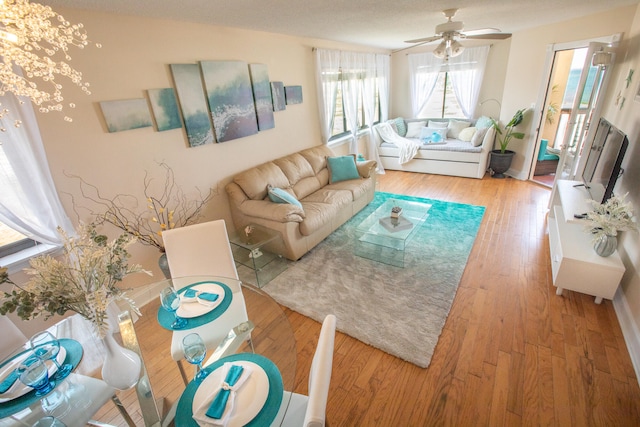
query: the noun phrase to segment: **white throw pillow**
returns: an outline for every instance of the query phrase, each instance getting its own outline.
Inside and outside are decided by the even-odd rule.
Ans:
[[[463,129],[469,127],[471,123],[467,121],[455,120],[450,120],[448,129],[448,137],[451,138],[455,139],[459,139],[459,134],[462,130]]]
[[[462,141],[469,142],[471,141],[473,137],[477,130],[475,127],[469,127],[462,129],[459,134],[458,139]]]
[[[489,129],[490,128],[480,128],[475,132],[471,140],[472,146],[477,147],[483,144],[484,138],[487,133]]]
[[[397,125],[395,120],[387,120],[387,122],[392,128],[397,135],[398,131]]]
[[[420,121],[416,122],[411,122],[407,123],[407,129],[406,138],[419,138],[421,133],[422,128],[426,126],[426,121]]]
[[[437,128],[444,129],[448,128],[448,124],[449,124],[448,120],[439,121],[435,120],[429,120],[428,123],[428,127],[431,128]]]

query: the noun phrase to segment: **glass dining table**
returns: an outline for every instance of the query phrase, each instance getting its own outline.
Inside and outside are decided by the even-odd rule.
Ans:
[[[143,365],[143,375],[136,388],[142,388],[137,393],[145,425],[165,425],[173,420],[176,426],[198,425],[191,415],[198,406],[220,387],[219,372],[225,362],[252,366],[253,371],[247,382],[239,391],[233,416],[228,425],[247,424],[278,426],[282,422],[291,394],[282,391],[294,389],[297,357],[295,336],[287,317],[279,304],[271,297],[259,289],[249,285],[242,284],[239,280],[217,276],[193,276],[162,280],[147,286],[151,296],[170,286],[184,294],[191,289],[198,292],[219,293],[220,297],[216,304],[182,310],[187,319],[187,326],[172,331],[169,313],[162,306],[158,306],[157,321],[162,327],[164,345],[169,346],[181,341],[182,337],[194,332],[206,337],[208,351],[204,370],[207,375],[201,382],[192,381],[188,383],[180,398],[166,413],[154,403],[158,401],[151,388],[155,378],[145,376],[145,369]],[[135,332],[136,327],[133,322],[127,322],[126,315],[120,325],[124,345],[142,355],[145,362],[144,351],[140,351],[140,343],[146,339]],[[238,306],[246,308],[246,318],[228,316],[230,310],[236,310]],[[172,364],[174,360],[168,359],[165,363]],[[179,364],[188,364],[185,360]]]
[[[249,424],[279,426],[284,418],[291,394],[283,391],[294,390],[297,358],[295,337],[287,317],[279,304],[270,296],[253,286],[242,284],[239,280],[217,276],[195,276],[162,280],[149,284],[138,290],[139,299],[148,301],[148,307],[141,307],[145,315],[139,318],[124,310],[119,316],[120,340],[125,347],[138,353],[142,358],[141,377],[132,390],[123,392],[129,396],[135,392],[136,399],[122,399],[126,408],[120,411],[125,419],[127,413],[138,414],[133,419],[141,419],[145,426],[165,426],[173,422],[176,426],[198,425],[192,417],[193,410],[220,387],[219,370],[225,362],[251,366],[253,370],[247,382],[238,392],[233,417],[227,425]],[[224,315],[214,309],[188,319],[187,328],[174,331],[162,324],[163,309],[159,303],[160,290],[170,286],[183,291],[204,284],[216,284],[225,290],[217,307],[232,307],[232,301],[243,301],[248,317],[235,325],[222,321]],[[206,334],[220,341],[209,345],[204,371],[209,375],[198,384],[192,380],[185,387],[177,372],[178,368],[169,351],[176,333],[180,336],[206,330],[216,332]],[[66,400],[72,403],[81,399],[82,384],[78,385],[77,375],[71,374],[68,380],[57,388],[57,396],[63,395]],[[94,342],[79,340],[84,348],[83,359],[78,366],[78,372],[94,370],[101,356],[95,354]],[[78,324],[81,320],[72,315],[76,323],[67,320],[56,328],[60,337],[65,336],[77,339]],[[13,418],[0,419],[0,426],[27,425],[26,421]],[[35,402],[33,407],[46,416],[46,402]],[[175,394],[169,399],[170,406],[165,409],[163,392]],[[180,389],[178,399],[175,398],[176,387]],[[131,426],[131,420],[124,420]],[[190,365],[185,361],[181,361],[186,366]],[[120,402],[115,399],[116,407]]]

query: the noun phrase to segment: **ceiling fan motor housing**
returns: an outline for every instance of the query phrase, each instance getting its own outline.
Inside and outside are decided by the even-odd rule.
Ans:
[[[442,24],[437,25],[436,28],[436,34],[442,34],[450,32],[458,32],[462,31],[463,27],[463,22],[459,21],[452,21],[450,22],[446,22]]]

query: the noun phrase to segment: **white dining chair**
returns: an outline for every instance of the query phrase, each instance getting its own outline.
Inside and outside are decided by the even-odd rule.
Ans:
[[[234,279],[240,284],[236,267],[224,220],[216,220],[164,231],[162,235],[170,271],[173,278],[195,276],[219,276]],[[172,335],[171,356],[176,361],[185,385],[188,381],[181,362],[184,357],[182,347],[182,340],[187,334],[195,332],[201,336],[208,351],[216,349],[232,329],[242,323],[248,321],[246,306],[241,290],[237,289],[234,293],[232,302],[225,312],[213,321],[205,325],[186,330],[175,330]],[[175,280],[174,285],[177,289],[188,284],[188,282]]]
[[[326,419],[326,408],[332,371],[336,322],[336,316],[331,314],[326,316],[323,322],[316,350],[312,362],[309,379],[309,396],[288,392],[291,396],[289,405],[283,404],[276,419],[281,419],[284,411],[284,419],[281,426],[286,427],[324,427]],[[287,395],[282,402],[288,402]]]
[[[23,346],[27,339],[20,329],[19,329],[8,316],[4,315],[0,317],[0,328],[3,332],[3,337],[0,341],[0,362],[15,352]]]

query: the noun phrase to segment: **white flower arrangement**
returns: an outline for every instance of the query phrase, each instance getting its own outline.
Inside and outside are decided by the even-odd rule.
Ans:
[[[81,227],[78,236],[69,236],[61,229],[57,229],[63,238],[65,253],[61,260],[48,255],[30,259],[31,268],[25,271],[32,277],[25,285],[17,285],[9,279],[5,269],[0,270],[0,283],[14,284],[15,288],[10,292],[0,293],[0,315],[16,311],[20,319],[27,320],[44,315],[46,319],[56,314],[62,315],[68,311],[76,312],[91,322],[100,336],[104,337],[108,330],[107,311],[109,304],[117,300],[125,301],[135,313],[140,314],[134,303],[117,284],[130,274],[142,272],[151,275],[139,265],[128,265],[129,253],[125,249],[137,239],[128,233],[123,233],[111,242],[107,242],[107,237],[96,232],[94,224]]]
[[[587,213],[585,230],[592,234],[593,240],[596,241],[604,235],[611,236],[617,236],[618,231],[638,231],[638,226],[636,222],[631,204],[625,200],[628,193],[620,197],[616,196],[611,197],[604,204],[591,200],[587,201],[592,205],[593,210]]]

